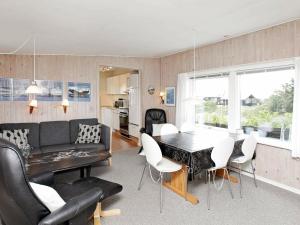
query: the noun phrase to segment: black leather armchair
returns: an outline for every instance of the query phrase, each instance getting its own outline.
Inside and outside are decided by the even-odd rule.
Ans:
[[[150,108],[152,109],[148,109],[145,114],[145,127],[140,129],[140,133],[146,133],[152,136],[153,129],[152,125],[154,124],[158,124],[167,123],[167,120],[165,111],[162,109],[154,108]]]
[[[63,207],[51,213],[48,209],[37,197],[31,188],[28,177],[26,176],[24,159],[18,148],[14,145],[0,138],[0,216],[2,225],[70,225],[88,225],[98,202],[103,197],[103,193],[101,189],[97,187],[94,187],[68,200]],[[53,173],[46,173],[32,178],[32,182],[48,185],[53,185]],[[65,200],[64,196],[61,197]]]

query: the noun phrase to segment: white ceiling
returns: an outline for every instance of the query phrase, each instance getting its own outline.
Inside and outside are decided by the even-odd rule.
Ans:
[[[300,17],[300,0],[294,0],[0,0],[0,52],[9,52],[14,50],[18,47],[31,35],[35,35],[37,39],[37,53],[43,54],[105,55],[122,56],[157,57],[175,53],[193,47],[194,36],[196,32],[197,45],[203,45],[217,41],[223,40],[225,35],[234,36],[250,32],[291,20]],[[20,53],[32,53],[32,42],[29,42]]]

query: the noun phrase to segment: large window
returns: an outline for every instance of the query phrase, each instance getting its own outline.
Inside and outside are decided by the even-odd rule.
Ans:
[[[300,58],[279,63],[273,63],[257,65],[249,65],[221,70],[220,69],[196,73],[196,75],[190,73],[180,74],[178,78],[177,89],[176,124],[179,128],[187,124],[198,127],[205,126],[224,128],[228,128],[229,132],[240,132],[241,128],[246,135],[254,132],[259,136],[258,141],[265,144],[277,146],[294,150],[294,156],[300,157],[300,141],[296,134],[300,133],[300,65]]]
[[[276,139],[280,139],[282,141],[289,141],[291,137],[291,132],[293,113],[294,86],[295,72],[294,66],[287,66],[283,67],[277,67],[237,72],[240,83],[241,127],[244,131],[244,133],[248,134],[253,131],[256,131],[260,137],[264,137]]]
[[[195,81],[195,97],[196,95],[195,102],[196,100],[195,109],[195,121],[197,126],[201,125],[205,125],[217,127],[228,128],[228,74],[215,74],[215,75],[196,77],[194,83]]]

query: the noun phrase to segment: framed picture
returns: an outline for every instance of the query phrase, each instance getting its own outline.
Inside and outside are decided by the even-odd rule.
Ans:
[[[91,84],[89,83],[71,82],[68,82],[68,100],[71,101],[88,102],[90,102],[91,96]]]
[[[166,95],[165,104],[167,106],[175,106],[175,87],[166,87],[165,90]]]
[[[42,80],[41,80],[38,80],[36,81],[38,86],[41,90],[42,93],[37,95],[37,100],[40,101],[62,101],[63,97],[63,82],[61,81]]]
[[[13,99],[13,79],[9,78],[0,78],[0,101],[12,101]]]
[[[28,101],[29,99],[29,98],[28,94],[25,93],[27,88],[28,88],[30,84],[30,80],[28,79],[14,79],[13,82],[13,100],[16,101]]]

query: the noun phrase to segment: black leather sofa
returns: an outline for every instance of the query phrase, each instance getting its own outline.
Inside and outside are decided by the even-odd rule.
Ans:
[[[40,154],[52,152],[66,151],[71,149],[80,150],[91,148],[96,148],[100,150],[109,151],[110,147],[110,128],[102,124],[101,127],[101,140],[99,144],[89,143],[91,144],[75,144],[78,135],[79,129],[79,123],[83,124],[94,125],[98,124],[98,120],[95,118],[91,118],[89,119],[78,119],[67,121],[53,121],[37,123],[8,123],[0,124],[0,130],[29,129],[28,140],[29,143],[32,148],[31,154]]]

